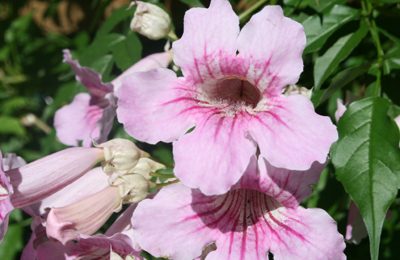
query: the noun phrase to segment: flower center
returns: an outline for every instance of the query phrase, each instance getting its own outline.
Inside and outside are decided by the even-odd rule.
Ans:
[[[240,104],[254,108],[256,107],[258,103],[261,99],[261,93],[257,87],[256,87],[248,81],[244,79],[233,77],[218,79],[209,94],[210,98],[214,100],[227,102],[232,105]]]

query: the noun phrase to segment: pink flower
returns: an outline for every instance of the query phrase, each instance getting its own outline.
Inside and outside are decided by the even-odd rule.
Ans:
[[[164,69],[132,74],[122,78],[122,84],[116,93],[118,100],[117,117],[129,134],[139,140],[154,144],[160,141],[173,143],[176,176],[186,185],[192,188],[198,188],[204,193],[210,195],[224,193],[241,178],[252,156],[259,152],[260,156],[276,167],[294,170],[307,170],[316,161],[324,163],[331,145],[337,138],[337,132],[329,118],[316,114],[309,99],[301,95],[284,96],[282,92],[285,86],[296,83],[303,69],[302,54],[306,40],[303,28],[300,24],[284,16],[280,6],[268,6],[253,16],[240,32],[238,18],[227,0],[212,0],[209,8],[193,8],[186,13],[184,21],[184,32],[181,39],[173,43],[174,62],[182,68],[183,77],[177,77],[174,72]],[[194,130],[188,133],[194,126]]]
[[[134,256],[138,259],[142,259],[140,256],[140,249],[132,236],[132,232],[130,222],[131,217],[136,205],[133,205],[128,208],[123,213],[111,226],[104,235],[99,234],[92,236],[80,236],[77,241],[68,243],[64,245],[57,241],[48,239],[46,235],[45,227],[41,223],[41,221],[35,218],[32,224],[32,230],[33,232],[30,239],[23,252],[21,259],[23,260],[68,259],[110,259],[110,255],[113,253],[121,257]]]
[[[62,143],[68,145],[77,146],[81,140],[83,145],[87,147],[91,145],[93,141],[100,142],[106,141],[108,135],[111,130],[115,114],[115,98],[113,92],[119,85],[119,77],[110,83],[103,83],[100,74],[89,68],[83,67],[75,60],[73,60],[69,50],[64,50],[64,62],[68,63],[75,72],[77,81],[86,87],[89,93],[81,93],[75,96],[74,100],[69,104],[64,106],[57,111],[55,115],[54,124],[57,132],[57,136]],[[165,52],[151,55],[143,59],[134,65],[120,76],[139,71],[162,67],[167,67],[170,62],[171,58],[169,53]]]
[[[205,259],[265,259],[269,252],[274,255],[274,259],[346,259],[343,251],[345,247],[344,238],[338,233],[335,221],[324,211],[320,209],[305,209],[297,204],[310,194],[310,184],[317,179],[322,168],[320,164],[314,164],[310,170],[305,172],[294,172],[275,168],[265,163],[261,157],[257,163],[254,157],[240,182],[227,193],[222,195],[207,196],[196,190],[190,189],[181,184],[175,184],[162,189],[154,198],[142,201],[138,206],[133,215],[132,222],[134,235],[140,247],[157,257],[166,257],[177,260],[195,259],[201,255],[203,250],[214,243],[216,250],[209,253]]]

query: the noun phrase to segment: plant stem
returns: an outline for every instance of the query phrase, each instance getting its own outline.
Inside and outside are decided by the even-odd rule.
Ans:
[[[372,18],[373,7],[370,1],[371,0],[363,0],[361,3],[364,16],[365,16],[365,21],[368,27],[374,44],[376,48],[377,54],[377,61],[378,71],[376,75],[376,82],[373,87],[374,88],[372,92],[374,96],[380,96],[381,94],[381,80],[383,64],[384,52],[380,41],[379,32],[378,28],[373,17]]]
[[[242,21],[243,21],[251,14],[257,9],[267,2],[269,0],[259,0],[258,2],[253,5],[241,14],[239,16],[239,20]],[[277,2],[273,0],[271,0],[271,4],[273,4]]]

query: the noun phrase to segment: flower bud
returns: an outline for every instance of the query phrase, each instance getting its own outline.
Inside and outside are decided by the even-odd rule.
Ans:
[[[157,170],[165,168],[165,166],[164,165],[154,161],[149,158],[140,158],[132,173],[142,175],[145,179],[150,180],[151,177],[150,174],[157,171]]]
[[[171,20],[168,14],[161,8],[153,4],[147,3],[140,1],[136,1],[137,7],[136,11],[130,25],[131,30],[139,33],[148,38],[152,40],[158,40],[166,37],[170,33],[171,29]]]
[[[295,85],[290,85],[285,89],[284,94],[288,96],[290,95],[297,94],[305,96],[311,100],[312,90],[306,88],[301,86]]]
[[[118,186],[119,192],[122,199],[122,203],[136,203],[146,198],[149,192],[150,184],[146,178],[139,174],[125,174],[127,175],[120,176],[113,181],[112,186]]]
[[[146,156],[146,153],[142,151],[132,142],[128,140],[117,138],[101,144],[98,146],[103,148],[105,161],[103,164],[103,170],[106,174],[110,175],[114,173],[121,175],[126,174],[131,172],[138,162],[141,157]]]

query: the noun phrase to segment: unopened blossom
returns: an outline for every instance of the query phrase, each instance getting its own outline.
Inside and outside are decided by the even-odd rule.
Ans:
[[[46,235],[46,229],[36,217],[32,224],[32,235],[21,256],[21,260],[36,260],[55,259],[59,260],[68,259],[94,259],[107,260],[114,256],[123,259],[143,259],[140,255],[140,249],[133,239],[130,221],[131,217],[136,205],[130,205],[110,227],[105,234],[98,234],[91,236],[80,235],[76,241],[68,243],[64,245],[58,241],[49,239]]]
[[[99,145],[99,147],[103,148],[105,160],[103,164],[103,170],[108,174],[116,173],[117,174],[125,174],[131,172],[134,168],[138,162],[140,158],[144,156],[148,156],[145,152],[141,150],[132,142],[125,139],[117,138]]]
[[[130,24],[131,30],[137,32],[146,37],[152,40],[158,40],[167,37],[170,32],[172,27],[171,20],[168,14],[161,8],[153,4],[140,1],[135,1],[134,3],[137,7],[133,18]]]
[[[4,160],[0,157],[0,239],[2,239],[7,229],[9,213],[15,208],[22,208],[36,203],[61,189],[81,176],[95,164],[101,160],[102,156],[101,149],[79,148],[70,148],[48,156],[28,164],[24,165],[24,161],[20,157],[14,156],[7,156]],[[2,167],[4,162],[7,167]]]
[[[312,90],[306,88],[301,86],[295,85],[289,85],[289,86],[285,88],[284,93],[286,95],[290,95],[299,94],[304,96],[310,99],[311,99],[312,94]]]
[[[137,164],[138,170],[133,169],[123,174],[117,173],[116,176],[111,176],[108,181],[109,185],[98,191],[65,206],[58,206],[51,207],[46,220],[46,231],[48,236],[57,240],[65,244],[69,241],[76,239],[81,235],[92,235],[105,223],[114,212],[119,212],[124,204],[129,204],[136,203],[144,199],[148,196],[151,185],[150,176],[155,168],[147,167],[149,172],[144,172],[143,162]],[[150,158],[144,162],[151,165]]]
[[[260,156],[276,167],[294,170],[307,170],[316,161],[321,163],[325,161],[331,145],[338,137],[336,129],[329,118],[316,114],[310,100],[302,95],[282,95],[284,88],[297,82],[303,69],[302,53],[306,43],[306,39],[303,26],[295,21],[284,16],[280,6],[267,6],[253,16],[247,24],[240,30],[239,21],[228,0],[212,0],[209,8],[193,8],[186,12],[184,20],[184,32],[180,40],[173,42],[174,63],[182,68],[183,77],[179,77],[171,70],[161,69],[140,73],[135,73],[123,78],[121,86],[116,93],[118,100],[117,117],[128,133],[138,140],[154,144],[158,142],[173,142],[173,148],[176,176],[186,185],[192,188],[198,188],[205,194],[221,194],[227,192],[242,176],[252,156],[259,152]]]
[[[259,159],[258,166],[254,156],[248,168],[238,184],[233,187],[228,193],[221,195],[207,196],[197,190],[188,188],[181,184],[174,184],[161,189],[154,198],[142,201],[137,207],[133,215],[132,222],[134,236],[142,249],[157,257],[164,257],[176,260],[198,259],[202,254],[204,250],[211,251],[204,259],[236,259],[240,260],[249,259],[267,259],[268,253],[272,253],[275,259],[346,259],[343,251],[345,247],[344,239],[337,230],[336,222],[322,209],[305,209],[298,204],[311,193],[310,184],[316,181],[322,168],[320,164],[314,164],[307,172],[296,172],[275,168]]]
[[[171,60],[171,54],[167,52],[153,54],[146,57],[131,67],[119,77],[109,83],[102,82],[101,75],[95,71],[87,67],[81,66],[78,61],[73,59],[69,50],[64,50],[64,61],[70,65],[76,76],[77,81],[86,87],[89,93],[80,93],[76,95],[71,103],[62,107],[55,113],[54,126],[56,128],[57,136],[61,142],[67,145],[76,146],[81,142],[83,146],[91,146],[93,142],[99,143],[105,141],[111,129],[115,115],[115,99],[113,91],[118,88],[121,76],[139,71],[144,71],[156,68],[167,67]]]

